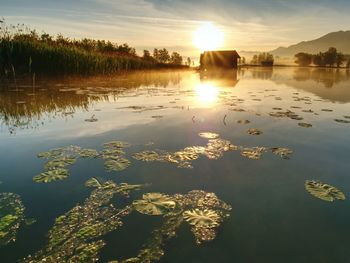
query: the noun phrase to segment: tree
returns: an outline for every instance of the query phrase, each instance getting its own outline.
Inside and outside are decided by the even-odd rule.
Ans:
[[[191,66],[191,58],[189,57],[187,57],[187,65],[190,66]]]
[[[243,65],[246,64],[246,58],[244,57],[242,57],[241,62]]]
[[[167,49],[163,48],[164,49],[154,49],[154,55],[153,55],[156,60],[161,63],[168,63],[170,61],[170,57],[169,53]]]
[[[310,54],[301,52],[295,55],[296,61],[294,62],[300,66],[309,66],[312,62],[312,58],[314,57]]]
[[[319,66],[323,66],[327,65],[325,63],[324,53],[321,52],[319,53],[315,55],[314,54],[312,60],[314,65]]]
[[[258,56],[256,55],[254,55],[252,59],[251,64],[258,64]]]
[[[326,65],[332,66],[336,63],[337,55],[337,49],[333,47],[330,47],[324,54],[324,62],[326,66],[328,66]]]
[[[171,55],[171,56],[170,60],[171,64],[177,65],[181,65],[183,60],[182,56],[178,53],[177,52],[173,52]]]
[[[336,64],[338,68],[342,65],[345,60],[345,57],[343,53],[339,52],[338,52],[336,56]]]
[[[347,67],[350,68],[350,58],[347,63]]]
[[[150,53],[148,50],[143,50],[143,57],[144,59],[148,59],[151,58],[151,54]]]

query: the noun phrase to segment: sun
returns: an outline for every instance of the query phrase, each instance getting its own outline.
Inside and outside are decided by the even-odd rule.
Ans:
[[[208,22],[201,25],[193,34],[193,44],[197,47],[202,51],[213,50],[218,48],[223,44],[224,38],[224,34],[221,30],[211,23]]]

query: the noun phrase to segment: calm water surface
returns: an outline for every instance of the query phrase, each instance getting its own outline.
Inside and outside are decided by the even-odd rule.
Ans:
[[[350,72],[343,70],[277,68],[272,70],[260,69],[242,69],[238,71],[204,73],[190,72],[138,72],[110,78],[92,78],[37,81],[34,88],[31,81],[23,83],[19,81],[17,88],[12,84],[2,84],[0,96],[0,191],[19,194],[25,207],[25,217],[37,219],[35,224],[19,227],[16,241],[0,248],[0,262],[16,262],[44,247],[47,243],[47,234],[57,217],[65,213],[89,196],[91,190],[83,185],[85,181],[94,176],[117,182],[151,185],[132,195],[133,200],[148,192],[159,192],[171,195],[197,189],[213,192],[221,199],[232,206],[231,216],[220,226],[216,240],[197,246],[188,225],[181,226],[176,238],[167,242],[162,262],[195,262],[350,262],[350,199],[331,203],[316,198],[305,191],[304,180],[315,179],[335,186],[350,197],[350,124],[336,122],[335,119],[350,120],[345,117],[350,115]],[[132,162],[129,168],[119,172],[106,172],[101,159],[83,159],[70,167],[70,175],[67,179],[46,184],[34,182],[32,177],[44,171],[45,160],[37,158],[38,153],[58,147],[73,145],[101,150],[104,143],[113,140],[128,141],[132,146],[126,149],[126,157]],[[267,151],[259,161],[241,156],[240,151],[226,151],[221,159],[211,160],[203,156],[192,162],[193,169],[183,169],[169,163],[136,161],[131,155],[137,151],[159,149],[173,152],[194,145],[205,146],[208,140],[197,136],[201,132],[213,132],[234,144],[246,147],[286,147],[294,150],[291,159],[285,160]],[[100,262],[135,256],[154,228],[162,224],[161,217],[149,217],[134,212],[125,219],[123,227],[104,236],[107,245],[100,252]],[[291,110],[304,119],[296,120],[285,117],[273,117],[269,113]],[[263,131],[257,136],[246,133],[251,127]],[[299,127],[299,121],[312,124],[310,128]],[[237,120],[250,120],[249,124],[238,124]],[[92,116],[99,121],[87,122]]]

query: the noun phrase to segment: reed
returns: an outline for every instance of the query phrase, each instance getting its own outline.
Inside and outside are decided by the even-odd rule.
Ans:
[[[28,29],[24,30],[18,27],[14,33],[14,27],[9,28],[2,25],[0,35],[0,75],[5,75],[9,76],[13,75],[13,68],[15,68],[17,74],[30,73],[43,74],[83,74],[87,75],[94,74],[110,74],[121,71],[144,69],[163,68],[178,68],[182,66],[160,63],[152,58],[144,58],[136,55],[135,49],[130,47],[126,44],[120,45],[114,44],[108,41],[87,39],[78,40],[65,38],[60,35],[54,37],[47,34],[39,34],[35,31]]]

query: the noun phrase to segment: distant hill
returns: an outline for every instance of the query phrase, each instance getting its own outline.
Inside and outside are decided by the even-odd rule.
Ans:
[[[336,32],[333,32],[325,35],[317,39],[309,41],[304,41],[297,44],[286,47],[280,47],[269,52],[276,56],[293,56],[300,52],[312,53],[312,54],[326,51],[330,47],[334,47],[345,54],[350,54],[350,31],[340,31]]]

